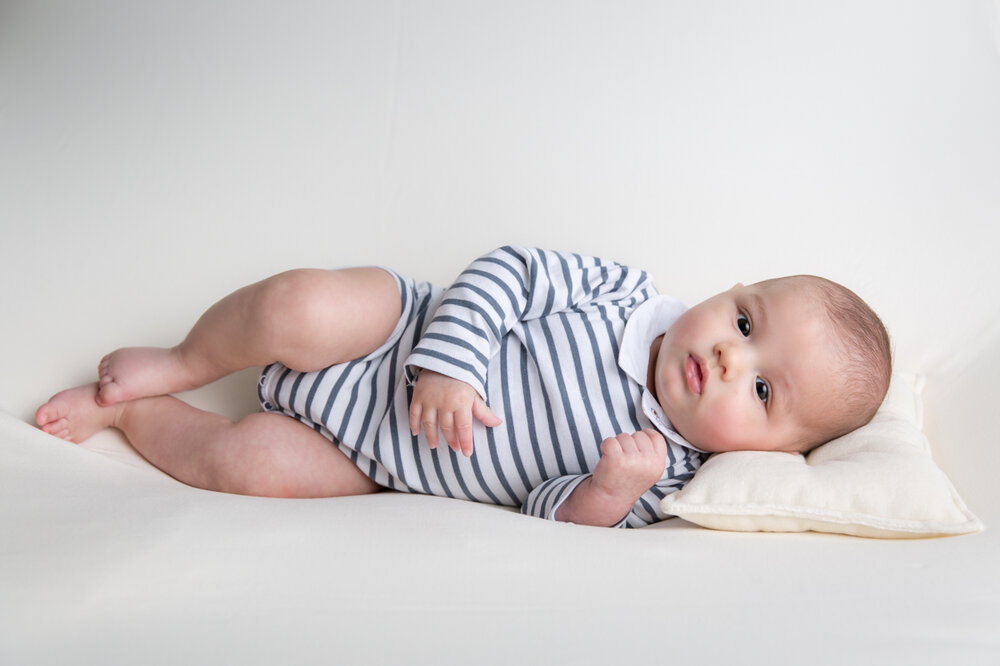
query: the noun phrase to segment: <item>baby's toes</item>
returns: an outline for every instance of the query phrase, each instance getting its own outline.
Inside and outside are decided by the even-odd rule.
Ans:
[[[69,435],[69,420],[66,418],[55,418],[57,419],[50,420],[40,425],[41,429],[48,434],[65,438],[64,435]]]
[[[110,380],[110,363],[109,356],[103,357],[98,366],[98,375],[102,384]]]
[[[111,377],[103,378],[102,376],[95,400],[99,406],[108,406],[113,405],[128,399],[122,387]]]
[[[58,420],[64,420],[60,409],[50,401],[40,407],[36,410],[35,419],[37,425],[43,429],[48,425]]]

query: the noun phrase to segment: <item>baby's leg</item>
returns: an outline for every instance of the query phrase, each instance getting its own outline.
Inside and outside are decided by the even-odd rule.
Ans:
[[[293,419],[279,414],[255,413],[235,423],[221,416],[200,410],[172,397],[159,396],[103,407],[95,403],[96,383],[61,392],[38,410],[36,418],[43,430],[71,441],[81,442],[104,427],[119,428],[139,452],[154,465],[184,483],[204,489],[250,495],[280,497],[326,497],[372,493],[380,489],[323,435]]]
[[[104,406],[143,397],[192,389],[244,368],[265,365],[277,361],[295,370],[312,371],[363,356],[378,348],[395,328],[402,307],[395,278],[379,268],[355,268],[335,271],[304,269],[280,274],[235,291],[207,310],[180,344],[172,348],[124,348],[107,355],[100,363],[97,402]]]

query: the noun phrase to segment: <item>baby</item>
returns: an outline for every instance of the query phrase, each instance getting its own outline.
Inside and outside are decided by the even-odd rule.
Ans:
[[[377,267],[286,272],[238,290],[209,308],[176,348],[121,348],[100,361],[99,382],[60,392],[37,410],[36,421],[45,432],[79,443],[105,427],[117,427],[149,462],[182,482],[205,489],[274,497],[325,497],[370,493],[386,488],[516,506],[530,515],[591,525],[640,527],[665,518],[658,501],[690,479],[708,453],[741,450],[803,452],[869,422],[887,392],[891,366],[889,338],[880,320],[855,293],[822,278],[798,276],[736,286],[689,309],[656,291],[648,273],[595,257],[507,246],[476,260],[445,290]],[[264,365],[258,388],[263,411],[234,422],[166,395],[199,387],[236,370]]]

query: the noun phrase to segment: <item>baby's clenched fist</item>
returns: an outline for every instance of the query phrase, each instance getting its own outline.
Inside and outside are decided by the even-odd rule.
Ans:
[[[600,447],[602,457],[593,471],[593,483],[606,493],[612,496],[638,498],[661,478],[665,470],[667,454],[667,446],[664,438],[658,431],[646,429],[635,433],[623,433],[603,441]]]

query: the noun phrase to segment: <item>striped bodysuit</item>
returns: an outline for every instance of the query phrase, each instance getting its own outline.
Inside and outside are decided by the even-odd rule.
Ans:
[[[662,478],[641,497],[618,526],[639,527],[668,517],[659,508],[659,499],[683,486],[705,458],[673,430],[645,386],[650,345],[685,309],[674,299],[658,295],[647,272],[592,257],[529,248],[503,247],[474,261],[447,290],[396,275],[402,302],[401,318],[387,342],[365,358],[309,373],[296,372],[276,363],[263,369],[258,390],[263,410],[291,415],[327,436],[372,479],[387,488],[520,507],[523,513],[548,518],[599,462],[601,440],[625,432],[655,427],[667,438],[668,460]],[[409,431],[408,413],[413,383],[421,368],[427,368],[472,384],[503,423],[490,429],[474,421],[475,452],[469,459],[442,445],[430,450],[423,432],[414,438]]]

